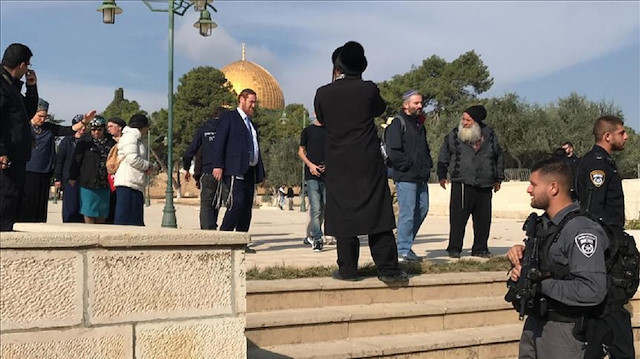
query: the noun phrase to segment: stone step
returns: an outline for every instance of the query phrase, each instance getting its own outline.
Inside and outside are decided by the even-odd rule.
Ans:
[[[369,278],[356,282],[348,282],[336,280],[329,278],[309,278],[286,280],[271,280],[247,281],[247,312],[261,312],[277,310],[300,308],[316,308],[328,306],[334,306],[381,303],[413,302],[438,299],[501,296],[506,293],[506,272],[475,272],[473,273],[454,273],[428,274],[411,277],[409,283],[404,285],[387,285],[376,278]]]
[[[278,345],[258,347],[250,345],[247,354],[247,359],[275,359],[294,358],[298,359],[313,358],[319,359],[364,358],[373,357],[382,358],[463,359],[491,359],[518,358],[518,344],[522,330],[523,322],[517,323],[471,328],[464,328],[408,334],[404,334],[373,336],[307,343]],[[634,329],[634,344],[636,353],[640,353],[640,339],[638,335],[640,320],[637,312],[632,321]]]
[[[518,343],[522,329],[522,322],[477,328],[467,328],[443,330],[434,332],[375,336],[309,343],[266,346],[260,348],[250,347],[247,354],[249,359],[260,359],[291,358],[302,359],[307,358],[328,359],[381,357],[386,358],[423,358],[434,359],[438,358],[457,359],[470,358],[485,359],[516,358],[518,354]]]
[[[468,298],[435,300],[414,302],[380,303],[364,305],[356,305],[284,310],[256,313],[247,313],[245,335],[254,345],[263,346],[304,343],[371,336],[429,332],[452,329],[505,324],[518,322],[518,316],[509,303],[505,302],[502,297],[476,297]]]

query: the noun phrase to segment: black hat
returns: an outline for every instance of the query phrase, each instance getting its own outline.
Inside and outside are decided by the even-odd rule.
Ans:
[[[79,122],[80,122],[84,119],[84,115],[82,114],[78,114],[74,116],[71,122],[72,122],[72,125],[74,125]]]
[[[480,105],[476,105],[468,108],[463,112],[467,113],[470,117],[472,117],[474,121],[479,122],[480,122],[484,121],[487,115],[487,112],[484,106]]]
[[[364,54],[364,48],[357,42],[353,41],[349,41],[339,48],[335,50],[332,56],[332,60],[334,60],[334,66],[346,75],[359,75],[363,73],[368,65],[367,60]]]
[[[28,62],[33,55],[30,49],[26,46],[22,44],[18,43],[13,43],[7,47],[4,53],[2,60],[2,64],[10,68],[14,68],[24,62]]]
[[[126,122],[122,119],[118,117],[115,117],[110,119],[109,118],[108,122],[111,122],[116,124],[122,128],[123,128],[126,126]]]
[[[138,128],[138,129],[146,127],[148,127],[149,122],[148,118],[144,115],[140,114],[137,114],[132,116],[129,122],[129,127],[134,128]]]

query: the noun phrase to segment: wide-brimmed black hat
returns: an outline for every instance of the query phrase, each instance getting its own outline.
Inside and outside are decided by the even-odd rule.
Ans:
[[[364,48],[358,42],[350,41],[333,51],[332,58],[334,66],[344,74],[349,75],[359,75],[364,72],[368,64],[367,60],[364,54]]]

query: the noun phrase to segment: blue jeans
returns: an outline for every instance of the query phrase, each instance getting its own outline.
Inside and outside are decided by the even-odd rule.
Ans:
[[[324,215],[326,199],[326,191],[324,182],[317,180],[311,179],[306,181],[306,189],[309,199],[309,206],[310,220],[308,232],[311,237],[316,241],[321,241],[323,233],[322,228],[322,224],[324,220]]]
[[[397,226],[397,238],[398,256],[406,255],[410,250],[420,227],[427,215],[429,207],[429,199],[427,183],[397,182],[396,185],[399,208],[399,212]]]

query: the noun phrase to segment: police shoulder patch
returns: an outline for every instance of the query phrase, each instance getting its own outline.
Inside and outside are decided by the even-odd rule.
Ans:
[[[575,238],[576,245],[582,254],[589,258],[595,253],[597,246],[597,236],[591,233],[581,233],[583,234],[578,234]]]
[[[589,176],[592,183],[595,187],[601,187],[605,182],[605,172],[601,170],[594,170],[590,172]]]

